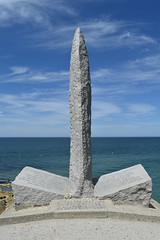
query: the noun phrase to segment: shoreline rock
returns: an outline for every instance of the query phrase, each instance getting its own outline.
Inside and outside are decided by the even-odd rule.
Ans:
[[[2,214],[8,206],[9,207],[13,202],[13,191],[9,190],[11,189],[11,183],[6,183],[2,184],[1,182],[0,187],[0,214]],[[3,187],[8,188],[8,190],[3,190]]]

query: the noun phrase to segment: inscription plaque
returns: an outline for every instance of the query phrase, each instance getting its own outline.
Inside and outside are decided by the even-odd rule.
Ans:
[[[14,180],[14,184],[18,182],[17,181],[22,185],[28,187],[34,187],[41,190],[48,190],[52,192],[54,192],[56,187],[59,192],[64,191],[64,184],[66,187],[66,181],[68,181],[68,179],[64,177],[59,176],[48,172],[33,168],[29,167],[25,167],[19,175],[17,177],[15,182]]]
[[[90,210],[101,209],[105,209],[106,207],[105,201],[101,200],[103,201],[95,200],[97,199],[92,200],[86,199],[71,199],[67,200],[61,200],[57,202],[56,206],[56,210]]]
[[[143,167],[140,164],[135,166],[115,172],[101,176],[98,181],[95,187],[95,196],[96,196],[100,199],[112,199],[112,202],[122,204],[120,203],[135,204],[149,205],[150,199],[151,199],[152,187],[152,183],[151,179]]]
[[[12,183],[12,187],[14,192],[14,195],[15,207],[18,208],[24,207],[30,205],[38,204],[39,205],[43,204],[48,203],[52,200],[57,199],[61,199],[64,197],[68,183],[68,178],[64,177],[44,171],[30,167],[25,167],[19,174],[16,178]]]

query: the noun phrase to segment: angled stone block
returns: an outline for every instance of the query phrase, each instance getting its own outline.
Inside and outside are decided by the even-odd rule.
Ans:
[[[152,193],[152,181],[151,179],[141,164],[138,164],[138,165],[108,174],[101,176],[95,186],[95,196],[99,198],[100,199],[110,199],[116,204],[124,204],[141,205],[148,206],[150,202]]]
[[[71,56],[70,69],[70,135],[71,139],[70,150],[70,165],[69,184],[67,192],[66,197],[73,197],[77,198],[84,197],[93,197],[92,172],[91,144],[91,86],[89,64],[87,51],[84,38],[80,28],[78,28],[75,33],[73,41]]]
[[[68,178],[57,175],[41,170],[26,166],[18,175],[14,181],[12,182],[12,186],[14,194],[14,198],[15,206],[16,209],[34,205],[41,205],[48,204],[51,200],[58,199],[62,199],[64,196],[66,192],[66,188],[68,184]]]

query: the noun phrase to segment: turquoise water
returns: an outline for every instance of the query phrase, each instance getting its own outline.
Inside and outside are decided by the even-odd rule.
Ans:
[[[153,183],[153,198],[160,202],[160,138],[153,138],[150,137],[146,138],[92,138],[92,155],[93,177],[98,177],[104,174],[108,173],[132,166],[136,164],[142,164],[152,179]],[[48,171],[65,176],[68,176],[69,168],[69,152],[70,138],[0,138],[0,178],[13,180],[23,167],[30,166]]]

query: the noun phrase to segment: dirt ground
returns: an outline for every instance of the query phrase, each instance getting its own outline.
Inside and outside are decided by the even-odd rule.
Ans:
[[[10,189],[11,185],[12,184],[8,183],[6,184],[0,184],[0,215],[6,208],[6,207],[10,206],[13,202],[13,191],[9,191],[11,190],[8,191],[3,189],[5,187],[6,190],[7,188]]]

